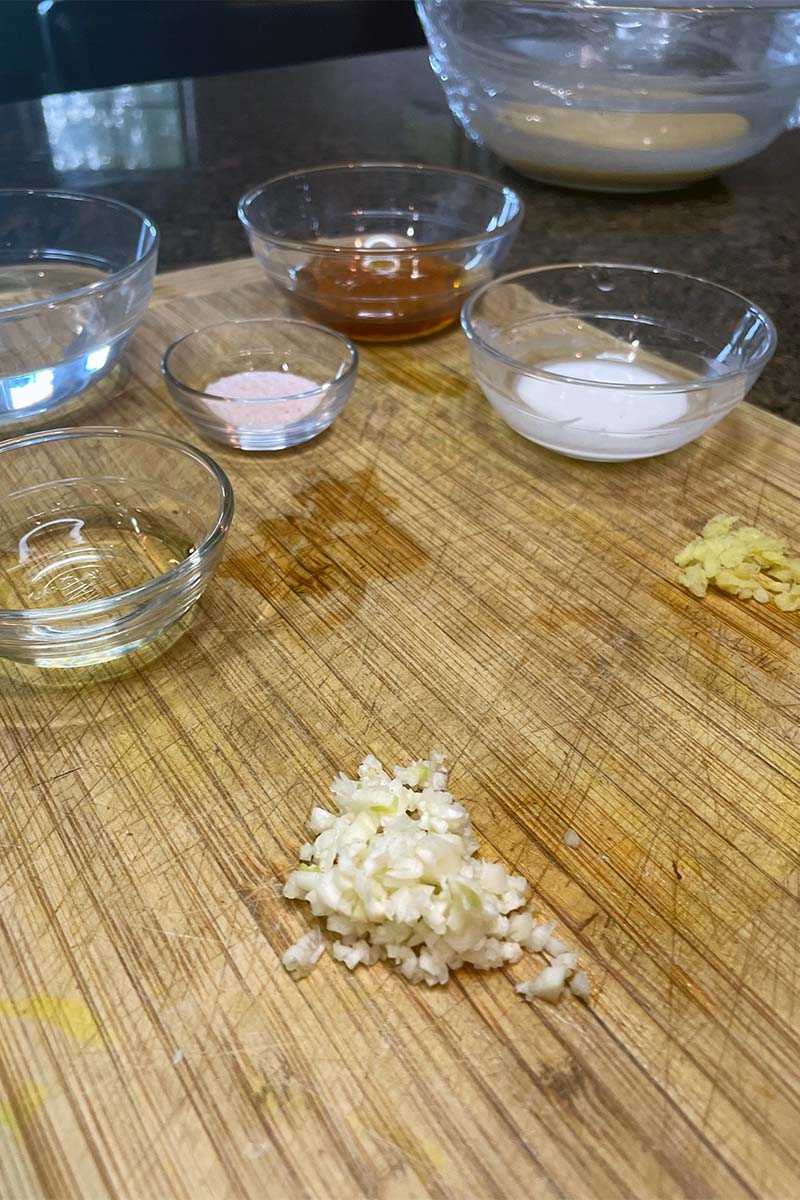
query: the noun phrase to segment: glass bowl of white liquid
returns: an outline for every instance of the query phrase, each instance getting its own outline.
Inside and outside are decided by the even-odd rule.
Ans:
[[[125,204],[97,196],[53,191],[0,189],[0,436],[8,437],[51,422],[57,412],[59,421],[72,412],[74,398],[109,372],[121,357],[126,342],[144,314],[152,288],[158,249],[158,232],[147,216]]]
[[[533,442],[571,457],[601,461],[624,461],[662,454],[680,447],[712,427],[746,396],[775,350],[777,339],[773,324],[761,309],[731,290],[702,279],[650,267],[584,263],[549,266],[508,275],[488,284],[465,303],[461,322],[468,338],[473,368],[485,396],[511,427]]]

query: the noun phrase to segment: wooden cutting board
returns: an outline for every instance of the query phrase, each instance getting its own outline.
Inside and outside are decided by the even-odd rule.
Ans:
[[[353,402],[328,434],[292,452],[252,456],[209,446],[233,480],[238,508],[225,559],[186,635],[156,660],[84,675],[1,668],[0,893],[0,1194],[4,1200],[225,1200],[279,1198],[570,1200],[785,1199],[800,1194],[798,851],[800,825],[800,618],[714,594],[700,602],[677,586],[672,556],[713,512],[732,509],[800,544],[800,430],[746,404],[696,444],[664,458],[621,466],[572,462],[539,449],[506,429],[473,385],[460,332],[425,342],[365,350]],[[568,941],[578,944],[593,981],[592,1004],[525,1005],[512,989],[538,962],[487,975],[463,972],[444,989],[414,988],[382,966],[352,973],[328,958],[299,986],[281,968],[278,955],[308,926],[305,914],[279,898],[313,803],[325,803],[330,778],[371,751],[393,765],[434,746],[450,755],[453,791],[470,804],[484,851],[525,874]],[[280,312],[280,302],[249,260],[162,276],[124,372],[89,419],[196,437],[174,412],[158,374],[159,355],[172,336],[217,318]],[[561,843],[568,826],[582,837],[578,850]]]

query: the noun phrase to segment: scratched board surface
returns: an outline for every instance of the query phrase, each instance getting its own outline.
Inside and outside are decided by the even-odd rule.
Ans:
[[[543,1200],[737,1200],[800,1195],[798,974],[800,618],[714,594],[700,602],[677,586],[672,556],[714,511],[733,509],[800,544],[800,430],[745,405],[700,442],[663,459],[628,465],[578,464],[536,448],[505,428],[472,384],[460,333],[421,343],[365,350],[353,402],[329,433],[302,448],[269,457],[212,448],[235,485],[237,513],[224,560],[187,632],[158,658],[85,674],[1,670],[0,906],[0,1194],[4,1200],[260,1200],[264,1197]],[[470,804],[484,852],[525,874],[567,940],[579,946],[593,985],[592,1004],[525,1005],[512,988],[540,965],[532,958],[501,973],[461,972],[445,989],[414,988],[382,966],[350,972],[329,957],[299,986],[280,968],[279,955],[307,926],[305,914],[279,898],[313,803],[325,803],[329,780],[371,751],[393,765],[434,747],[450,754],[453,792]],[[278,312],[281,304],[249,261],[163,276],[128,360],[86,420],[165,430],[197,441],[172,408],[156,368],[167,339],[220,317]],[[582,838],[577,850],[561,843],[568,826]]]

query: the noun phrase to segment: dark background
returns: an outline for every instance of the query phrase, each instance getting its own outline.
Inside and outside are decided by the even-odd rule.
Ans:
[[[52,93],[171,78],[213,75],[421,45],[424,39],[411,0],[0,0],[0,102],[33,98]]]

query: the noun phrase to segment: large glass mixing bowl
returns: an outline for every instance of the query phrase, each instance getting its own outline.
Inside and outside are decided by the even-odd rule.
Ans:
[[[468,133],[527,176],[574,187],[614,191],[659,191],[713,175],[765,148],[788,124],[799,123],[796,107],[800,93],[800,4],[777,0],[696,0],[691,4],[649,0],[628,4],[586,0],[416,0],[429,45],[431,65],[443,84],[451,109]]]

